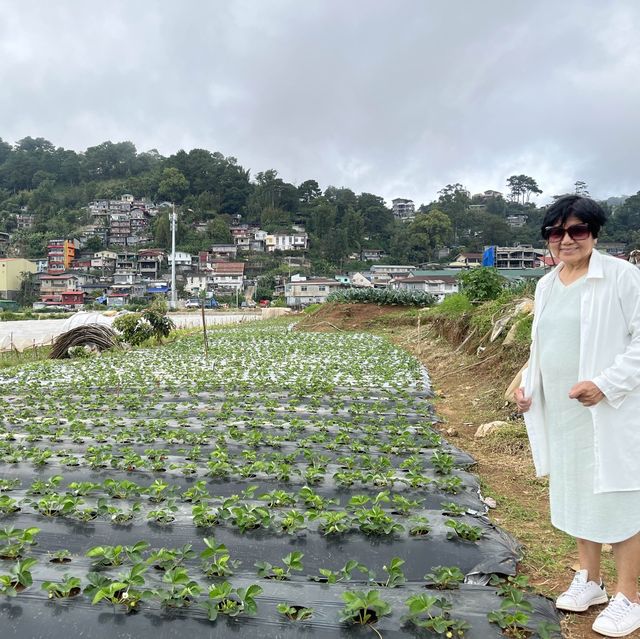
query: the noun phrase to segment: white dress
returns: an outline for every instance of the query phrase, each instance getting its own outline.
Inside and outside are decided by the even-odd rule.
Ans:
[[[538,331],[546,426],[549,445],[549,465],[551,523],[557,528],[575,537],[596,542],[613,543],[625,540],[640,531],[640,491],[594,493],[594,447],[593,424],[589,410],[578,401],[568,397],[569,389],[579,381],[578,376],[580,345],[580,295],[585,279],[580,279],[566,286],[556,277],[550,296],[539,320]]]

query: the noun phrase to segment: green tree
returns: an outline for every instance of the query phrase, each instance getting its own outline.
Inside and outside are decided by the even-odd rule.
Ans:
[[[322,195],[322,192],[316,180],[306,180],[297,187],[299,201],[301,205],[307,205],[311,203]]]
[[[438,192],[439,196],[438,201],[428,208],[436,208],[446,214],[450,218],[453,229],[453,238],[456,242],[464,229],[468,229],[469,225],[468,214],[468,206],[470,202],[470,195],[468,190],[460,183],[456,183],[447,185]]]
[[[101,240],[98,236],[92,236],[85,242],[84,248],[86,251],[97,252],[102,250],[105,248]]]
[[[287,229],[291,226],[292,222],[290,213],[279,208],[266,207],[262,210],[260,218],[260,224],[262,229],[268,232]]]
[[[488,267],[481,267],[462,272],[457,276],[460,283],[462,292],[471,300],[475,302],[481,302],[491,300],[497,298],[500,294],[506,282],[505,278],[499,274],[497,269]]]
[[[585,197],[589,197],[590,195],[587,183],[581,180],[577,180],[574,184],[575,190],[575,195],[580,195]]]
[[[158,188],[158,195],[163,199],[174,202],[181,202],[189,189],[189,183],[184,175],[178,169],[169,167],[163,170],[161,179]]]
[[[361,193],[357,199],[356,208],[362,216],[364,225],[364,235],[368,236],[374,245],[374,247],[387,248],[389,238],[394,220],[392,212],[386,205],[383,198],[369,193]]]
[[[532,193],[537,195],[542,194],[543,191],[539,188],[537,183],[532,177],[521,174],[519,175],[513,175],[507,179],[507,186],[510,191],[510,197],[515,202],[528,203]]]
[[[206,235],[209,242],[213,244],[227,244],[232,242],[232,236],[228,225],[222,217],[218,216],[209,221],[206,228]]]
[[[157,247],[167,249],[171,248],[172,241],[171,232],[171,226],[170,215],[168,211],[165,211],[156,217],[154,225],[154,242]]]
[[[444,213],[437,209],[432,209],[427,214],[415,216],[417,217],[410,225],[410,232],[419,235],[420,241],[424,242],[429,258],[434,261],[437,257],[437,251],[450,243],[453,236],[453,227],[450,218]]]
[[[38,300],[38,281],[37,274],[26,271],[21,273],[20,288],[17,295],[17,302],[22,307],[26,307],[31,306],[34,302]]]

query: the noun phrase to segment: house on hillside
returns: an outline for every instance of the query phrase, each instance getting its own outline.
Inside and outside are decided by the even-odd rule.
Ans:
[[[37,273],[36,263],[22,258],[0,258],[0,299],[11,300],[17,299],[21,286],[23,278],[23,273]]]
[[[535,249],[529,245],[522,245],[513,247],[495,247],[495,266],[499,269],[513,269],[534,268],[539,260],[546,253],[541,249]]]
[[[138,251],[137,262],[137,270],[141,277],[146,280],[155,280],[159,279],[161,271],[166,262],[166,252],[160,249],[145,249]]]
[[[415,205],[412,200],[404,198],[396,198],[392,200],[392,212],[395,219],[404,222],[409,222],[415,219]]]
[[[40,283],[40,294],[41,302],[47,305],[61,305],[77,307],[81,306],[84,302],[85,294],[81,287],[94,278],[83,273],[66,273],[58,275],[46,273],[42,273],[38,275]]]
[[[284,293],[287,306],[293,308],[301,308],[314,303],[321,303],[325,302],[329,294],[334,291],[339,289],[341,285],[338,281],[326,278],[310,278],[295,276],[284,285]]]
[[[359,257],[361,261],[374,261],[376,262],[387,256],[386,255],[385,251],[381,249],[362,249]]]
[[[300,251],[308,249],[308,236],[306,232],[294,232],[292,233],[279,233],[267,234],[265,238],[265,247],[267,252],[282,251]]]
[[[468,268],[477,267],[482,265],[483,253],[475,253],[469,252],[458,254],[454,261],[448,265],[451,268]]]
[[[455,277],[442,275],[437,276],[425,275],[415,275],[410,277],[394,279],[391,284],[391,288],[416,292],[422,292],[431,294],[440,302],[445,296],[459,292],[458,281]]]
[[[180,273],[184,273],[192,270],[193,266],[193,262],[191,254],[187,252],[176,251],[175,255],[176,261],[176,272]],[[169,253],[167,257],[168,263],[168,267],[171,268],[173,259],[172,253]]]
[[[212,271],[211,276],[215,290],[239,291],[243,291],[245,286],[244,275],[245,264],[242,262],[226,262],[220,261],[212,263]]]

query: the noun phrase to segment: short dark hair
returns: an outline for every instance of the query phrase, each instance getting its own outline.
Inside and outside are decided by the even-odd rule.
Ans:
[[[595,201],[587,197],[572,194],[562,196],[550,205],[545,213],[541,228],[542,238],[547,239],[548,235],[547,227],[565,223],[568,218],[573,215],[588,225],[592,236],[597,239],[599,231],[606,221],[606,214],[602,207]]]

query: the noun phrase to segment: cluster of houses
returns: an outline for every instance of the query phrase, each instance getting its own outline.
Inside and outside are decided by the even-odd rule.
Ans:
[[[136,249],[123,247],[118,250],[104,250],[91,253],[81,250],[79,239],[53,239],[49,243],[47,257],[40,260],[27,260],[23,258],[0,258],[0,300],[16,299],[24,273],[33,273],[39,289],[40,306],[80,308],[88,301],[98,301],[110,307],[120,307],[131,301],[156,295],[169,295],[172,254],[160,249]],[[381,252],[362,251],[360,257],[372,263],[367,270],[328,277],[307,277],[295,273],[277,280],[275,294],[282,297],[290,307],[297,308],[324,302],[333,291],[346,287],[388,288],[431,293],[438,301],[457,291],[459,270],[481,266],[483,259],[482,253],[460,253],[444,268],[432,264],[412,265],[393,265],[378,263],[385,255]],[[175,253],[175,267],[177,279],[186,296],[196,296],[205,290],[209,296],[232,295],[238,301],[253,298],[260,275],[258,266],[249,259],[242,261],[237,258],[240,248],[235,244],[218,244],[196,255],[180,252]],[[553,264],[546,251],[525,246],[512,247],[494,247],[494,265],[509,279],[540,278]],[[286,259],[291,270],[304,269],[311,266],[304,256],[289,255]],[[621,245],[601,243],[598,248],[613,254],[620,253]]]
[[[340,287],[367,287],[401,289],[431,293],[439,300],[458,291],[457,276],[460,270],[480,266],[486,256],[481,253],[460,253],[445,267],[431,264],[411,265],[389,265],[383,263],[388,257],[382,249],[365,249],[349,257],[370,264],[368,270],[326,278],[308,277],[291,273],[311,267],[305,255],[309,245],[309,238],[303,227],[295,226],[288,232],[269,233],[254,225],[242,224],[238,215],[229,227],[231,243],[213,245],[195,255],[183,252],[169,253],[161,249],[139,247],[151,241],[151,220],[171,203],[155,204],[126,194],[115,200],[103,199],[90,202],[88,206],[92,221],[79,238],[60,238],[49,240],[46,257],[36,260],[3,256],[10,239],[8,234],[0,233],[0,300],[16,300],[25,272],[34,274],[33,280],[39,289],[39,304],[46,307],[79,308],[88,301],[97,301],[112,307],[120,307],[133,300],[170,293],[170,275],[174,258],[177,282],[187,296],[195,296],[204,291],[210,296],[233,295],[237,301],[254,298],[261,271],[261,264],[251,256],[258,253],[285,252],[291,275],[277,279],[275,294],[282,297],[291,308],[325,301],[329,294]],[[491,264],[509,278],[538,278],[553,264],[548,252],[529,246],[493,247]],[[415,208],[411,200],[397,198],[392,202],[395,218],[405,221],[414,218]],[[93,252],[82,249],[89,237],[98,237],[109,249]],[[33,223],[33,216],[25,210],[19,215],[18,227],[28,229]],[[613,254],[624,252],[624,244],[599,244],[598,248]],[[206,223],[196,224],[196,231],[206,232]],[[449,249],[444,249],[439,257],[449,256]],[[494,196],[494,192],[486,192],[486,198]]]

